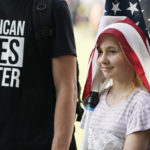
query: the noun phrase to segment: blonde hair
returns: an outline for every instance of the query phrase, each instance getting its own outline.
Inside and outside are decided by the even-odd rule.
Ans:
[[[137,73],[135,73],[135,77],[133,81],[134,86],[137,87],[141,87],[145,89],[146,89],[145,85],[144,84],[140,78]]]
[[[135,76],[132,83],[132,87],[133,89],[137,87],[141,87],[144,88],[146,90],[147,89],[143,82],[137,73],[135,72]],[[114,36],[114,38],[117,40],[118,44],[119,45],[125,57],[130,65],[131,64],[132,67],[132,65],[128,59],[123,49],[123,47],[122,46],[118,39]],[[113,36],[113,35],[112,35]],[[135,71],[135,70],[134,70]]]

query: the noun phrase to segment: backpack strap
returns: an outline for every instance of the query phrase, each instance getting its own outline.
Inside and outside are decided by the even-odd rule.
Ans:
[[[76,65],[77,75],[77,101],[76,112],[77,116],[76,121],[81,121],[82,116],[84,111],[82,107],[81,106],[81,100],[80,96],[81,92],[81,88],[79,80],[79,65],[77,60],[76,64],[78,65]]]
[[[33,26],[35,34],[36,41],[37,40],[38,40],[42,38],[52,37],[53,33],[52,16],[52,8],[53,0],[34,0],[33,3]]]

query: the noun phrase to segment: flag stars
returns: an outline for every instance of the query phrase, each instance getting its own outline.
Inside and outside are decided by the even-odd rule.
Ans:
[[[119,4],[121,3],[114,4],[113,2],[113,8],[112,9],[114,12],[115,15],[117,12],[117,11],[121,11],[119,8]]]
[[[139,11],[137,8],[137,3],[133,4],[134,3],[128,2],[130,3],[130,7],[126,9],[129,10],[130,10],[132,15],[133,15],[135,11]]]
[[[150,32],[148,30],[148,34],[150,38]]]
[[[139,26],[140,22],[139,21],[135,24],[138,26]]]
[[[106,14],[107,12],[105,9],[103,13]]]

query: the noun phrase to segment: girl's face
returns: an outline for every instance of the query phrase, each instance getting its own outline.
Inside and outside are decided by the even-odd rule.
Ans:
[[[101,40],[101,44],[97,47],[98,52],[98,56],[97,63],[99,67],[103,73],[106,78],[110,78],[116,80],[126,80],[135,73],[133,67],[129,63],[127,59],[123,53],[121,48],[117,40],[114,36],[110,35],[104,35]]]

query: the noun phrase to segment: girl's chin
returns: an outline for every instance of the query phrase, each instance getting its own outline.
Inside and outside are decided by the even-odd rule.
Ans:
[[[112,79],[113,76],[109,74],[105,73],[103,73],[105,78],[108,79]]]

